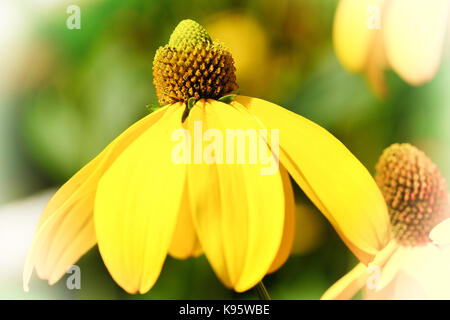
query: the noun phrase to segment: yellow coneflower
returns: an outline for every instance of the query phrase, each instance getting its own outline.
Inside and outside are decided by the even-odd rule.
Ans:
[[[59,280],[69,267],[97,243],[104,262],[113,279],[129,293],[146,293],[157,280],[167,254],[183,260],[204,253],[219,279],[229,288],[241,293],[256,285],[268,273],[277,270],[289,256],[294,230],[294,202],[289,173],[328,219],[346,243],[361,260],[367,263],[388,243],[389,221],[386,205],[376,184],[366,169],[340,141],[318,125],[279,106],[256,98],[230,95],[237,87],[232,55],[223,45],[211,39],[203,27],[191,20],[184,20],[175,29],[168,44],[157,51],[154,61],[154,80],[160,105],[165,105],[131,126],[101,153],[61,187],[45,208],[37,227],[35,238],[26,261],[23,279],[26,291],[34,267],[40,277],[52,284]],[[259,156],[269,161],[246,161],[257,152],[250,143],[244,151],[245,159],[236,154],[238,142],[230,151],[219,147],[220,138],[232,131],[248,134],[250,140],[251,132],[257,132]],[[268,165],[277,163],[281,163],[270,172]]]
[[[364,72],[376,92],[383,95],[386,91],[383,71],[390,67],[406,81],[413,85],[419,85],[431,80],[437,72],[440,62],[447,30],[447,25],[450,12],[450,1],[446,0],[427,1],[423,0],[340,0],[336,12],[333,30],[333,40],[336,53],[338,58],[345,68],[353,72]]]
[[[368,283],[369,287],[365,289],[365,298],[398,299],[414,298],[413,299],[450,297],[450,264],[444,261],[450,261],[437,244],[450,243],[449,238],[441,236],[444,231],[434,230],[436,240],[432,241],[430,234],[437,225],[447,231],[447,224],[442,222],[450,215],[449,202],[446,183],[435,164],[420,150],[409,144],[394,144],[385,150],[379,160],[375,179],[387,203],[393,232],[393,238],[388,246],[380,252],[368,268],[362,264],[358,265],[334,285],[324,294],[323,299],[347,299],[351,297]]]

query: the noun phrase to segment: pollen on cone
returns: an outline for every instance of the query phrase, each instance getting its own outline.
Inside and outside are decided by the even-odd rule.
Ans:
[[[383,152],[376,166],[376,174],[375,179],[384,197],[389,209],[390,219],[396,239],[403,245],[420,245],[430,242],[429,234],[433,227],[449,216],[449,207],[446,183],[435,164],[420,150],[409,144],[393,144]]]

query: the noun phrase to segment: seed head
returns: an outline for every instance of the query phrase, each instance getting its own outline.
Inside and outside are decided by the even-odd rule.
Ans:
[[[418,245],[425,244],[430,241],[429,234],[433,227],[450,215],[446,183],[435,164],[420,150],[409,144],[394,144],[384,150],[376,166],[376,174],[375,179],[384,197],[388,207],[394,234],[397,240],[404,245]]]
[[[167,45],[158,49],[154,57],[153,66],[154,83],[160,106],[177,102],[185,102],[192,97],[199,99],[204,98],[217,99],[238,89],[236,81],[234,62],[231,54],[222,44],[212,40],[204,28],[194,20],[182,20],[173,32]]]

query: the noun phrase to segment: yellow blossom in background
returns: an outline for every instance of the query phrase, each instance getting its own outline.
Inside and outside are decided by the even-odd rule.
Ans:
[[[439,68],[446,36],[448,20],[450,12],[450,1],[446,0],[341,0],[338,5],[334,20],[333,35],[333,42],[337,57],[344,67],[352,72],[365,73],[374,91],[381,95],[386,93],[384,74],[385,69],[391,68],[407,82],[413,85],[420,85],[431,80]]]
[[[222,44],[212,40],[204,28],[192,20],[183,20],[174,31],[167,45],[158,49],[154,59],[154,82],[161,107],[131,126],[57,191],[42,214],[26,261],[23,279],[26,291],[34,268],[40,277],[52,284],[61,278],[69,267],[96,244],[107,268],[114,280],[129,293],[145,293],[155,284],[168,254],[181,260],[204,253],[216,274],[225,286],[239,292],[246,291],[260,282],[266,274],[277,270],[289,256],[294,236],[294,200],[289,174],[330,222],[344,241],[361,261],[368,263],[389,242],[389,220],[382,194],[366,169],[341,142],[320,126],[279,106],[260,99],[232,94],[237,88],[234,64],[230,51]],[[216,146],[220,138],[227,135],[228,130],[258,132],[259,154],[267,159],[269,164],[276,164],[276,169],[266,174],[267,162],[224,162],[224,149]],[[191,146],[196,146],[196,135],[203,136],[202,145],[191,153]],[[248,145],[244,151],[247,158],[254,154]],[[238,146],[232,146],[234,158]],[[280,135],[263,134],[264,130]]]
[[[241,88],[260,94],[264,94],[269,83],[270,78],[268,74],[270,70],[269,50],[268,41],[263,29],[256,20],[247,15],[236,13],[226,12],[210,18],[211,22],[206,27],[209,33],[213,38],[225,43],[229,49],[233,53],[236,69],[236,76]]]
[[[388,205],[393,232],[393,238],[390,243],[374,260],[368,267],[362,264],[358,265],[335,284],[323,295],[322,299],[350,299],[359,289],[364,288],[364,298],[369,299],[450,299],[450,269],[449,230],[450,206],[446,183],[435,164],[421,151],[408,144],[394,144],[385,150],[377,165],[376,181],[380,188]]]
[[[318,211],[313,205],[302,203],[297,203],[295,213],[295,236],[292,248],[292,254],[297,255],[301,255],[306,254],[316,249],[322,243],[324,235],[324,226],[318,215]]]

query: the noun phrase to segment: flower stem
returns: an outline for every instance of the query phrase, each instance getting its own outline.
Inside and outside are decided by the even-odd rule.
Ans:
[[[262,281],[260,281],[254,288],[260,300],[271,300],[271,298],[269,294]]]

